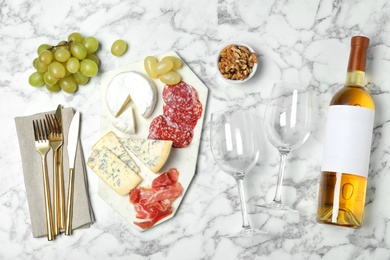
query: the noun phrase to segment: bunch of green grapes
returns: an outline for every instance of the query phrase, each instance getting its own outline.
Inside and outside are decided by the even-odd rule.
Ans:
[[[36,71],[29,76],[29,83],[31,86],[38,87],[45,85],[50,92],[57,92],[61,90],[68,93],[73,93],[77,90],[79,85],[83,85],[87,84],[90,78],[95,76],[98,72],[99,59],[95,54],[99,46],[99,43],[95,37],[88,37],[84,38],[80,33],[75,32],[68,35],[68,40],[59,42],[55,47],[48,44],[42,44],[37,48],[38,57],[34,59],[33,64]]]

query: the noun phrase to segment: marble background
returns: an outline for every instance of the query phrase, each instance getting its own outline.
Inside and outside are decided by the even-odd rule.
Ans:
[[[349,1],[315,0],[261,0],[134,1],[20,0],[2,0],[0,4],[0,176],[0,259],[297,259],[390,259],[390,244],[389,167],[390,139],[386,133],[390,125],[390,115],[387,108],[390,88],[390,3],[385,0],[353,0]],[[97,195],[97,177],[92,171],[88,172],[92,204],[97,221],[89,229],[75,231],[72,237],[61,237],[52,242],[33,238],[14,122],[14,117],[52,110],[59,104],[79,110],[83,115],[81,138],[86,155],[99,136],[100,76],[96,77],[74,95],[61,93],[50,94],[42,88],[34,88],[28,85],[37,46],[43,43],[55,43],[64,39],[73,31],[95,36],[100,42],[101,73],[171,49],[175,50],[210,89],[196,175],[176,216],[172,219],[142,234],[134,230]],[[376,112],[364,226],[357,230],[317,224],[315,218],[326,112],[331,96],[344,82],[348,59],[350,37],[361,34],[371,38],[367,67],[368,86],[376,105]],[[211,111],[234,107],[243,107],[254,110],[259,120],[259,136],[263,145],[259,162],[246,179],[245,183],[250,222],[256,227],[268,230],[271,234],[250,239],[229,239],[224,236],[240,230],[241,220],[238,192],[234,179],[222,172],[213,161],[209,143],[209,122]],[[261,210],[254,204],[271,201],[274,195],[278,165],[278,153],[265,138],[261,122],[266,102],[273,84],[279,81],[300,81],[315,92],[314,128],[311,136],[303,146],[292,152],[288,159],[282,197],[285,203],[299,210],[299,215]],[[219,46],[232,41],[240,41],[251,45],[259,55],[260,60],[258,72],[246,85],[228,85],[218,77],[215,62]],[[109,51],[111,43],[119,38],[126,40],[130,47],[125,55],[119,58],[112,56]]]

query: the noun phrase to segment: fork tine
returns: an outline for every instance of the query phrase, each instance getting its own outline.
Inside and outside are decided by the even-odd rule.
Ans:
[[[59,134],[61,133],[61,129],[60,124],[58,121],[57,117],[54,115],[52,115],[52,118],[53,120],[56,133]]]
[[[52,121],[49,115],[46,114],[45,116],[46,120],[46,122],[48,129],[49,133],[53,133],[54,131]]]
[[[36,124],[37,123],[36,120],[33,120],[33,128],[35,141],[38,141],[38,130]]]
[[[47,130],[46,121],[45,119],[41,119],[39,120],[40,126],[40,141],[42,141],[42,142],[47,140],[48,138]]]

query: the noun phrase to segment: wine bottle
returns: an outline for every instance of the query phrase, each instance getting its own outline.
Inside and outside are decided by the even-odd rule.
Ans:
[[[364,87],[365,83],[366,56],[369,43],[369,38],[361,36],[356,36],[351,39],[351,48],[345,85],[333,97],[329,106],[325,138],[321,177],[318,197],[317,222],[325,224],[329,224],[354,228],[362,227],[363,220],[369,164],[375,109],[373,100]]]

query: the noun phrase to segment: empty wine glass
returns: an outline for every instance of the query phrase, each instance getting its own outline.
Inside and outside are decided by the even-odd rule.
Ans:
[[[285,167],[286,159],[290,152],[300,146],[306,141],[310,134],[311,128],[311,92],[304,87],[298,84],[286,83],[276,83],[273,88],[270,99],[267,105],[264,118],[264,124],[266,135],[271,144],[278,149],[280,156],[280,160],[279,171],[275,196],[273,200],[270,204],[256,205],[268,208],[279,209],[296,212],[297,211],[284,205],[281,200],[283,176]]]
[[[211,147],[212,153],[217,164],[221,169],[235,178],[238,186],[241,204],[241,209],[243,222],[241,231],[236,234],[228,236],[230,237],[249,236],[268,233],[264,231],[253,229],[249,224],[245,199],[244,193],[243,180],[246,174],[252,170],[258,160],[259,154],[259,145],[252,116],[249,111],[240,110],[234,111],[224,111],[211,113]]]

